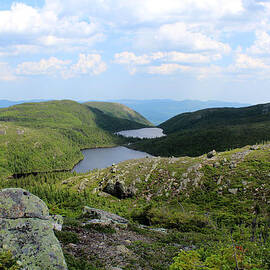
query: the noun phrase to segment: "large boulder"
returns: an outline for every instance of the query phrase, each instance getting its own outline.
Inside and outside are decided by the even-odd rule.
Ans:
[[[115,214],[104,211],[99,209],[93,208],[91,208],[87,206],[85,206],[83,210],[83,216],[91,219],[92,220],[96,221],[98,220],[106,222],[104,223],[122,224],[128,224],[129,222],[128,220],[122,217]]]
[[[136,193],[136,188],[133,186],[126,186],[126,185],[123,181],[117,180],[115,183],[113,180],[109,180],[107,184],[103,190],[105,192],[120,199],[123,199],[133,197]]]
[[[22,262],[22,270],[59,270],[66,270],[67,268],[60,244],[54,234],[53,230],[55,223],[54,219],[49,216],[48,208],[42,200],[25,190],[14,188],[0,190],[0,249],[6,250],[10,250],[17,259]]]

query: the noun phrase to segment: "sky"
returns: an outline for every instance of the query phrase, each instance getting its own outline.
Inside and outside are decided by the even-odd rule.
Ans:
[[[25,99],[62,99],[85,100],[134,99],[169,99],[182,100],[186,99],[234,101],[252,104],[270,102],[270,0],[64,0],[22,0],[16,1],[0,0],[0,99],[20,100]]]

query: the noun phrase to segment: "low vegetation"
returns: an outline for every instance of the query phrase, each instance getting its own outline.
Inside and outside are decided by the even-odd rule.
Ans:
[[[200,266],[206,269],[215,269],[219,265],[228,269],[243,269],[269,269],[270,255],[270,242],[269,238],[270,216],[269,202],[270,194],[269,177],[270,155],[270,144],[262,144],[219,153],[210,159],[205,155],[194,158],[185,157],[177,158],[148,158],[123,162],[112,168],[92,171],[88,174],[77,174],[67,172],[33,175],[18,179],[8,179],[1,182],[0,188],[9,187],[21,187],[27,189],[44,200],[48,204],[51,213],[66,216],[63,232],[58,236],[63,245],[71,269],[108,269],[108,265],[119,266],[123,269],[179,269],[195,269]],[[85,205],[109,211],[129,219],[131,224],[128,228],[104,229],[83,225],[82,209]],[[127,187],[135,187],[135,196],[125,199],[119,199],[102,191],[109,181],[123,181]],[[167,229],[167,233],[150,229],[160,227]],[[104,246],[101,250],[97,248],[102,242]],[[110,255],[103,250],[115,252]],[[140,228],[139,224],[148,225]]]

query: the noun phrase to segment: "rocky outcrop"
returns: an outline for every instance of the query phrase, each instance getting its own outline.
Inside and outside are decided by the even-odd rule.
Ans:
[[[83,210],[83,216],[91,219],[90,220],[88,223],[95,223],[114,224],[128,224],[129,222],[128,220],[115,214],[104,211],[99,209],[93,208],[91,208],[87,206],[85,206]]]
[[[126,184],[122,181],[117,180],[115,183],[113,180],[109,180],[103,191],[111,195],[121,199],[129,198],[134,196],[136,192],[136,190],[134,186],[126,186]]]
[[[46,205],[42,200],[23,189],[9,188],[0,191],[0,249],[6,250],[10,250],[17,259],[22,262],[22,270],[66,270],[67,268],[60,244],[54,234],[53,229],[56,225],[61,223],[57,217],[50,217],[48,209]]]

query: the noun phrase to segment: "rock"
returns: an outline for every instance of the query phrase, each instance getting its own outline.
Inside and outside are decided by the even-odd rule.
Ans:
[[[115,214],[104,211],[99,209],[91,208],[87,206],[85,206],[83,210],[83,215],[88,218],[90,218],[97,221],[98,220],[107,221],[111,223],[126,224],[130,223],[129,222],[128,220]]]
[[[136,190],[134,186],[130,186],[126,187],[125,183],[122,181],[117,180],[115,183],[111,180],[107,182],[107,184],[103,191],[116,197],[122,199],[123,199],[135,196]]]
[[[59,215],[54,215],[50,217],[52,225],[53,225],[53,229],[58,231],[62,231],[63,221],[63,217]]]
[[[215,154],[217,154],[215,150],[210,151],[207,155],[207,158],[211,158],[215,156],[217,155]]]
[[[18,129],[16,131],[18,135],[22,135],[26,132],[24,130]]]
[[[117,246],[116,247],[116,253],[119,253],[125,255],[131,255],[131,251],[125,246],[123,245],[119,245]]]
[[[235,189],[228,189],[229,192],[235,195],[237,194],[238,190],[238,188],[233,188]]]
[[[259,150],[260,149],[259,145],[254,145],[250,147],[250,150]]]
[[[6,249],[10,250],[17,259],[22,262],[23,269],[32,270],[51,270],[56,269],[66,270],[67,268],[60,244],[54,234],[53,229],[54,226],[52,221],[54,218],[49,217],[49,212],[47,207],[44,202],[27,191],[22,189],[12,188],[0,190],[0,248]]]

